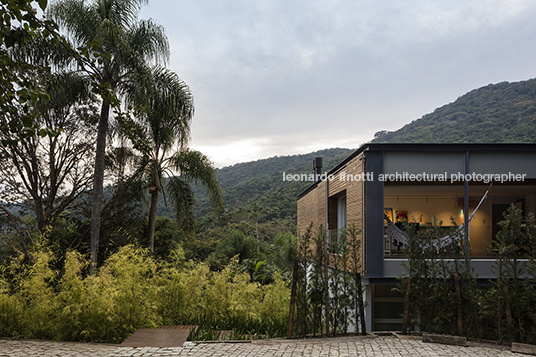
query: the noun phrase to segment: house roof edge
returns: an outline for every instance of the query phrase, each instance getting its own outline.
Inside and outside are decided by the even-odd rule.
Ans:
[[[356,150],[327,173],[327,176],[335,173],[343,167],[350,161],[365,151],[523,151],[536,152],[536,143],[366,143]],[[318,186],[322,180],[318,180],[298,195],[297,199],[301,198]]]

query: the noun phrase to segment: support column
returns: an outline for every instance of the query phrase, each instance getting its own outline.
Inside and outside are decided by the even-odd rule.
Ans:
[[[367,278],[382,278],[384,274],[384,247],[385,243],[384,234],[384,190],[383,181],[379,181],[379,175],[383,173],[383,151],[368,151],[366,157],[366,168],[367,174],[373,174],[373,180],[366,180],[366,203],[365,207],[366,223],[365,229],[366,249],[366,271],[365,273]]]

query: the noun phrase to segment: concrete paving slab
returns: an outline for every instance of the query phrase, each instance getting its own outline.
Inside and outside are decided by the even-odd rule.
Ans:
[[[121,347],[158,347],[162,348],[169,347],[182,347],[184,342],[188,339],[189,331],[188,329],[139,329],[127,338],[124,342],[119,345]]]
[[[448,357],[473,357],[520,356],[513,353],[507,348],[500,347],[494,348],[471,345],[467,347],[425,343],[418,339],[399,339],[395,336],[373,337],[350,336],[346,337],[294,340],[288,340],[278,339],[236,344],[224,343],[205,343],[185,342],[182,347],[153,348],[145,347],[121,347],[114,345],[42,341],[0,340],[0,356],[19,357],[33,356],[48,357],[83,357],[96,356],[103,357],[138,356],[142,357],[173,356],[209,357],[223,356],[240,357],[245,356],[275,357],[300,356],[323,357],[346,356],[374,356],[405,357],[421,356]]]

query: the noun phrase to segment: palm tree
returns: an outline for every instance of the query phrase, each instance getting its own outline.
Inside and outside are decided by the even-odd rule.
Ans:
[[[111,99],[104,95],[104,90],[108,90],[113,94],[128,101],[132,98],[129,94],[132,88],[143,86],[150,80],[150,65],[154,62],[165,62],[169,55],[169,44],[163,28],[150,20],[138,20],[137,16],[141,6],[149,2],[146,0],[96,0],[88,5],[84,0],[60,0],[50,7],[49,15],[67,32],[73,48],[81,47],[99,52],[101,55],[93,65],[85,68],[103,91],[103,95],[98,126],[93,186],[91,222],[91,273],[95,272],[97,261],[102,205],[105,153],[110,113]]]
[[[207,157],[198,151],[188,149],[187,145],[190,137],[190,124],[194,111],[193,98],[189,88],[176,74],[161,68],[155,68],[153,72],[153,87],[148,92],[140,91],[136,95],[146,95],[148,105],[139,117],[146,128],[147,141],[149,145],[138,171],[145,179],[151,196],[147,237],[150,247],[150,251],[154,252],[154,234],[158,201],[161,192],[166,200],[166,190],[173,204],[179,226],[184,229],[191,229],[194,220],[193,215],[193,193],[189,184],[193,182],[200,184],[206,189],[216,210],[220,210],[223,205],[221,190],[216,178],[214,166]],[[168,177],[166,188],[163,183],[164,176]]]

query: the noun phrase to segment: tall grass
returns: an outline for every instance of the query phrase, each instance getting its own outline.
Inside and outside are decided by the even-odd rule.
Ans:
[[[248,274],[240,273],[235,260],[219,272],[211,272],[207,264],[179,261],[175,264],[157,262],[143,249],[125,246],[110,257],[95,275],[86,275],[88,260],[75,251],[66,254],[64,268],[60,271],[54,268],[54,256],[45,249],[38,250],[30,257],[14,259],[0,267],[0,337],[41,338],[61,340],[104,342],[119,342],[139,328],[153,328],[163,324],[199,324],[206,328],[232,330],[236,336],[248,334],[268,336],[284,336],[287,319],[290,293],[287,285],[277,273],[273,284],[263,285],[250,281]]]

